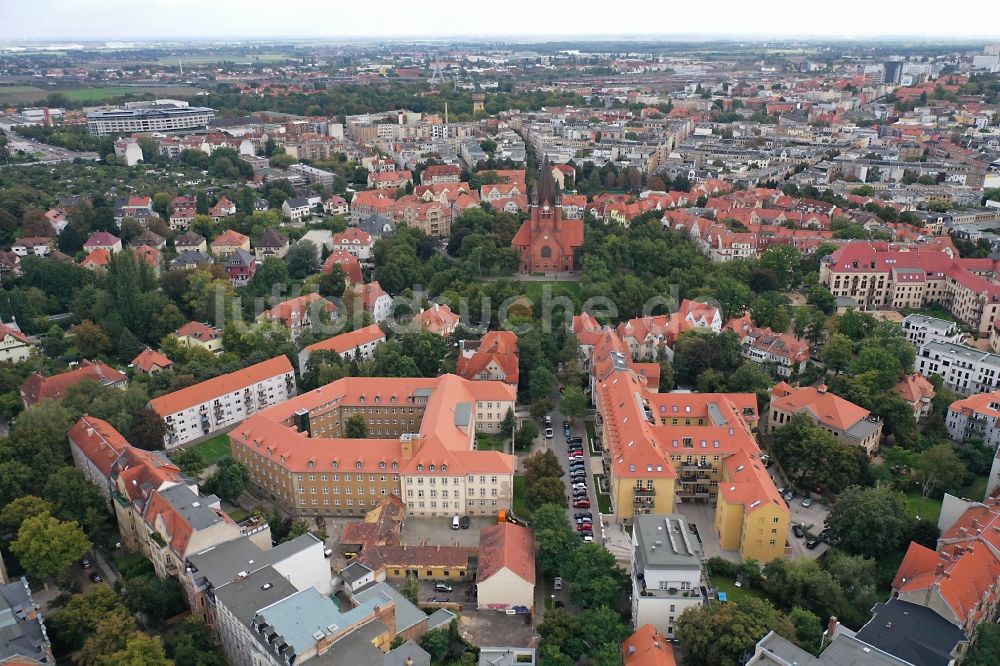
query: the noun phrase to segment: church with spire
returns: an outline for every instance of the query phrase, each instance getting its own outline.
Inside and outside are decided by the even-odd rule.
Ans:
[[[529,208],[530,214],[513,238],[512,245],[520,251],[520,273],[576,272],[575,250],[584,244],[584,222],[580,219],[563,220],[561,191],[552,174],[552,168],[546,156],[541,165],[539,179]]]

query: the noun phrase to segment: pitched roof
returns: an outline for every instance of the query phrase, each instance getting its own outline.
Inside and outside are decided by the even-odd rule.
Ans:
[[[286,300],[263,312],[261,316],[267,319],[280,321],[287,326],[292,326],[295,320],[299,320],[311,310],[321,309],[329,314],[336,311],[336,305],[314,292]]]
[[[380,339],[385,339],[385,334],[377,323],[362,328],[334,336],[313,344],[306,346],[304,350],[309,352],[324,351],[334,351],[340,354]]]
[[[1,322],[0,323],[0,342],[9,335],[26,344],[29,342],[28,338],[21,331]]]
[[[859,422],[864,420],[870,415],[870,411],[827,391],[825,387],[816,387],[808,386],[795,389],[783,383],[788,389],[779,389],[780,384],[772,388],[772,406],[790,413],[808,412],[825,425],[845,432]]]
[[[450,329],[457,325],[460,319],[459,315],[452,312],[449,306],[441,304],[434,303],[432,307],[422,311],[413,318],[422,331],[443,335]]]
[[[213,248],[222,247],[238,247],[243,245],[249,241],[248,237],[234,230],[227,229],[214,240],[212,241],[211,245]]]
[[[68,437],[94,465],[98,468],[105,477],[110,476],[112,468],[115,462],[130,446],[123,436],[109,423],[96,417],[83,415],[69,431]]]
[[[262,234],[256,245],[257,248],[281,248],[289,244],[289,239],[278,231],[272,228],[269,228]]]
[[[473,379],[482,372],[492,363],[503,371],[507,383],[516,385],[519,380],[519,362],[517,342],[517,334],[511,331],[487,331],[479,341],[463,341],[463,352],[457,360],[456,374],[467,379]],[[463,353],[473,345],[475,350],[470,356]]]
[[[346,251],[337,249],[333,251],[325,261],[322,270],[324,274],[332,272],[334,265],[340,265],[342,269],[351,283],[361,283],[363,279],[360,263],[356,256]]]
[[[151,400],[149,406],[162,417],[173,414],[185,409],[199,405],[218,396],[233,392],[272,377],[293,372],[291,364],[284,354],[240,370],[210,379]]]
[[[111,247],[120,242],[119,238],[107,232],[100,231],[92,233],[84,244],[84,247],[94,247],[103,248]]]
[[[347,227],[344,231],[333,235],[332,240],[332,244],[337,245],[347,244],[354,245],[371,245],[373,242],[372,236],[366,232],[356,227]]]
[[[214,340],[220,338],[223,334],[222,330],[215,328],[204,323],[192,321],[185,324],[175,331],[174,335],[178,337],[191,337],[203,342]]]
[[[154,366],[162,368],[166,368],[173,364],[171,360],[161,353],[157,351],[147,348],[133,359],[132,365],[144,372],[148,373]]]
[[[505,568],[531,584],[535,584],[535,554],[533,532],[530,528],[505,522],[483,528],[480,533],[479,556],[477,579],[480,584]]]
[[[47,398],[60,399],[67,390],[81,381],[92,379],[106,385],[119,383],[127,380],[126,376],[101,361],[90,361],[84,358],[77,369],[49,377],[44,377],[38,373],[33,373],[20,389],[28,406]]]
[[[97,248],[90,253],[82,260],[81,265],[86,268],[105,268],[109,265],[111,258],[110,252],[104,248]]]
[[[924,398],[932,398],[935,394],[934,387],[928,379],[919,373],[912,373],[903,378],[895,387],[897,391],[904,400],[911,403],[915,403],[920,401]]]
[[[622,657],[624,666],[676,666],[672,643],[651,624],[647,623],[638,629],[622,643]]]

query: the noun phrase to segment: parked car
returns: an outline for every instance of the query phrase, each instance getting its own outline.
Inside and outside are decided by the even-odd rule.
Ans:
[[[593,522],[592,518],[588,517],[580,517],[582,518],[577,518],[576,520],[578,524],[591,524],[591,526]]]
[[[92,582],[97,583],[103,582],[103,578],[100,573],[95,572],[90,574],[89,578]]]
[[[546,428],[545,431],[545,437],[548,439],[552,439],[554,434],[552,428]]]
[[[802,500],[801,505],[802,507],[807,508],[811,506],[814,502],[814,501],[811,497],[807,497]]]
[[[91,560],[86,556],[84,556],[81,560],[80,562],[82,567],[86,569],[87,568],[89,568],[92,564]]]
[[[800,539],[804,537],[804,532],[803,528],[799,525],[793,525],[792,528],[793,533],[796,537]]]
[[[576,513],[574,517],[577,518],[592,518],[592,513],[588,511],[589,512],[582,512]]]
[[[593,535],[583,535],[582,539],[583,539],[584,542],[589,542],[587,543],[593,542]]]
[[[560,577],[555,577],[553,583],[553,589],[556,590],[561,590],[563,587],[563,579]]]
[[[450,600],[449,599],[445,597],[432,597],[427,600],[428,603],[446,603]]]
[[[328,558],[332,556],[333,552],[332,548],[326,547],[325,546],[323,553],[325,558]]]
[[[469,516],[461,516],[460,521],[460,527],[463,529],[469,529],[471,522]]]
[[[550,415],[546,415],[544,418],[544,423],[547,427],[552,425],[552,420]]]
[[[578,525],[577,530],[579,532],[591,532],[592,534],[593,529],[592,524],[586,523]]]
[[[590,508],[591,504],[589,500],[585,497],[581,498],[575,499],[573,503],[573,508]]]
[[[436,592],[444,592],[449,593],[453,591],[453,587],[445,583],[439,582],[435,584],[434,588]]]
[[[820,543],[818,539],[813,539],[806,542],[806,548],[810,549],[815,549],[819,544]]]
[[[456,515],[453,517],[452,526],[452,530],[456,530],[460,529],[460,517]]]
[[[783,496],[786,501],[790,501],[795,498],[795,494],[793,490],[787,490],[784,494]]]

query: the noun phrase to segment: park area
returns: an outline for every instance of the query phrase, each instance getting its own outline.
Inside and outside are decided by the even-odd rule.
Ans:
[[[99,86],[91,87],[83,86],[67,87],[63,86],[5,85],[0,84],[0,105],[13,106],[43,102],[52,94],[63,94],[70,102],[91,103],[110,101],[119,96],[138,96],[149,95],[158,97],[189,96],[199,93],[199,89],[181,86],[155,86],[151,87],[133,86]]]
[[[229,441],[228,433],[223,433],[191,447],[192,450],[196,450],[202,455],[205,465],[208,466],[216,464],[222,460],[231,456],[231,451]]]

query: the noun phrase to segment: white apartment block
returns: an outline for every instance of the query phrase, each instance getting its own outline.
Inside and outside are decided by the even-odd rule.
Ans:
[[[961,338],[961,333],[958,326],[955,322],[919,314],[910,314],[902,322],[903,331],[908,340],[914,344],[918,349],[928,342],[958,343]]]
[[[703,605],[704,599],[701,594],[702,566],[702,554],[700,542],[682,515],[635,515],[632,538],[633,558],[631,575],[632,587],[632,623],[636,628],[650,623],[664,636],[673,637],[677,619],[686,609]]]
[[[953,390],[964,395],[990,392],[1000,388],[1000,355],[993,354],[952,342],[929,342],[918,349],[914,363],[914,370],[927,377],[937,374],[942,377],[944,385]]]
[[[208,436],[224,428],[236,424],[260,410],[283,402],[294,396],[296,392],[293,368],[287,358],[283,355],[230,374],[220,376],[151,400],[149,404],[165,421],[167,431],[164,440],[165,448],[171,449],[189,441]]]
[[[447,476],[433,476],[421,473],[419,466],[416,475],[401,475],[401,488],[407,507],[407,514],[424,516],[485,515],[495,514],[501,508],[511,508],[513,499],[513,474],[497,470],[478,472],[472,471],[462,474]]]
[[[95,136],[128,135],[138,132],[165,132],[196,129],[207,127],[215,117],[215,112],[212,108],[198,107],[182,107],[171,105],[162,105],[142,108],[105,110],[92,112],[87,114],[88,131]]]
[[[1000,445],[1000,430],[997,426],[1000,419],[1000,390],[989,393],[982,393],[958,400],[950,405],[946,418],[946,425],[950,438],[959,442],[963,442],[969,439],[980,439],[986,444],[995,449]]]

